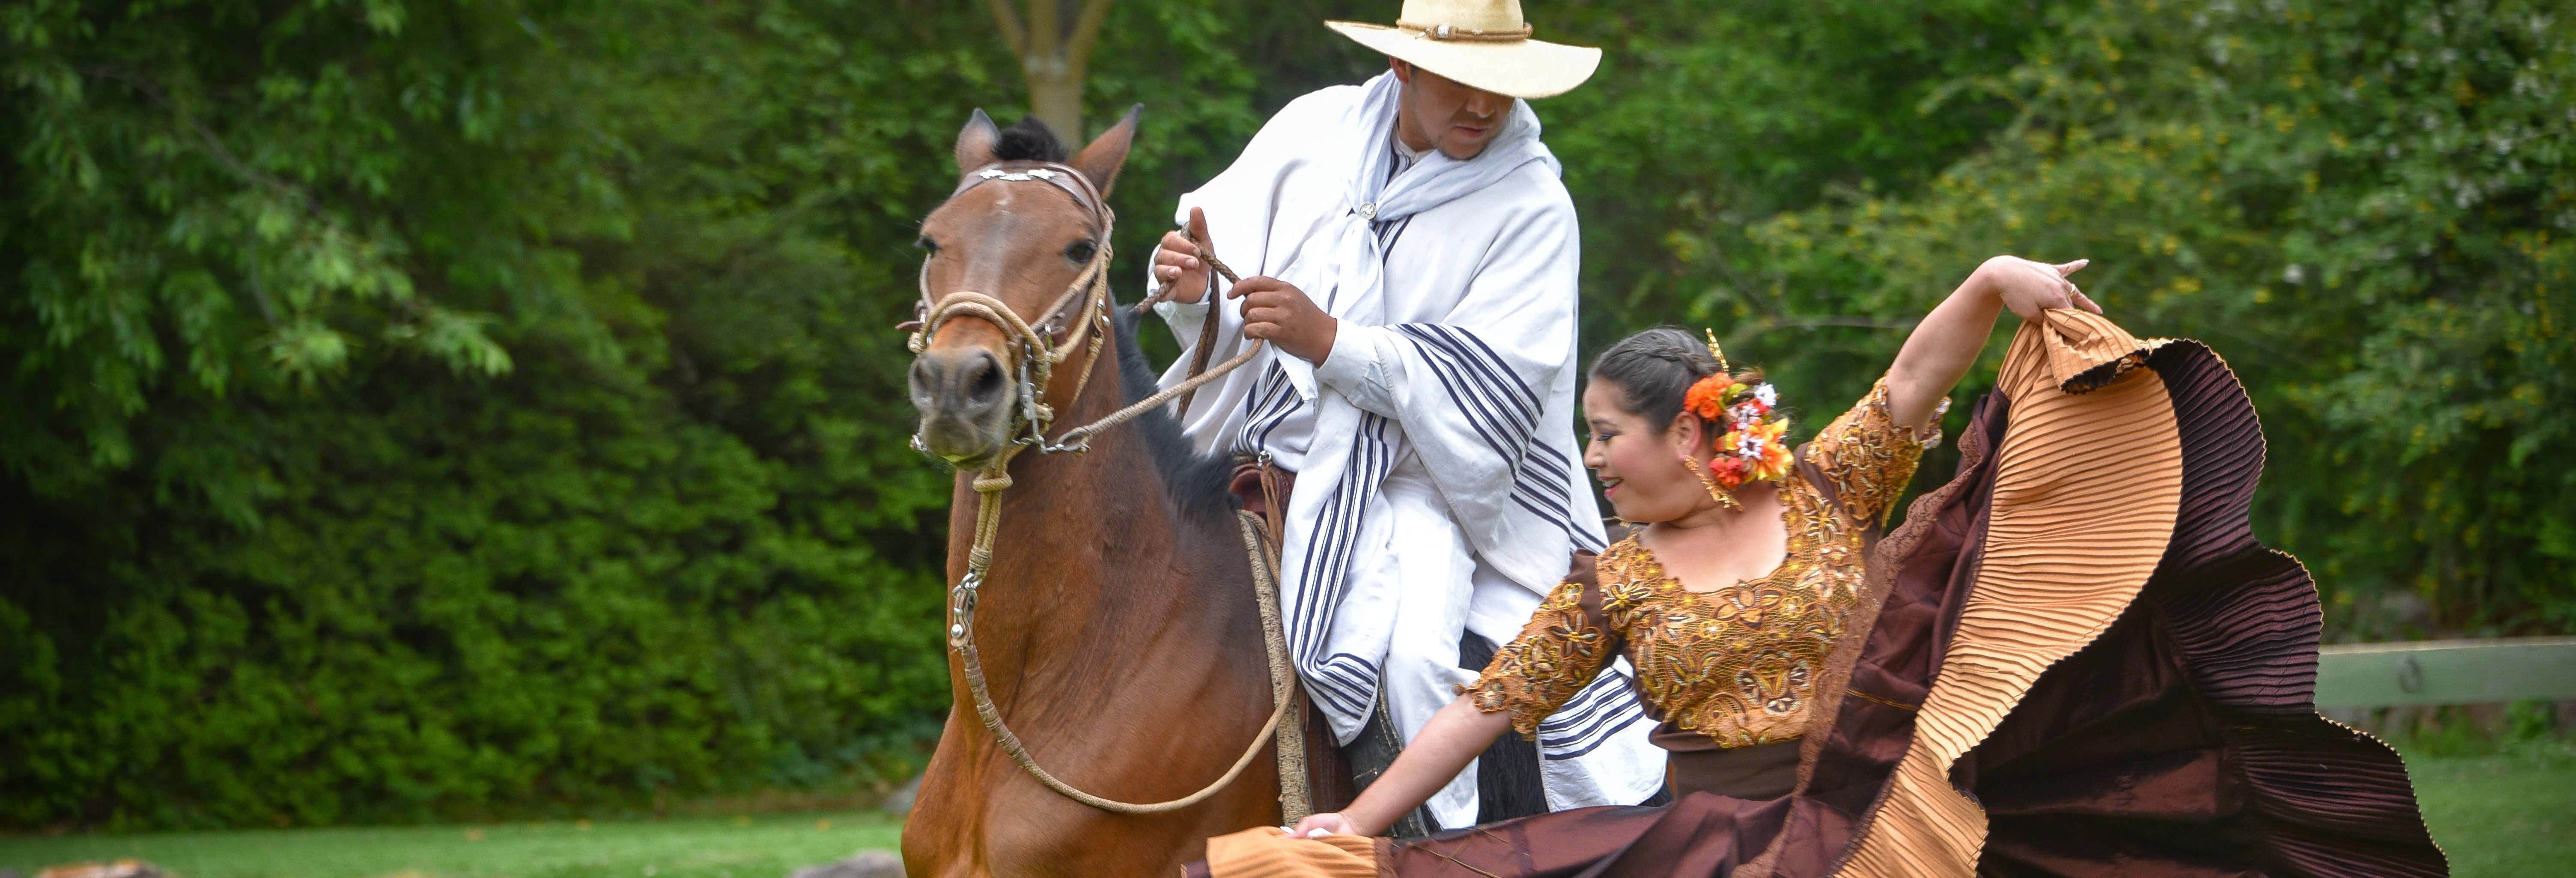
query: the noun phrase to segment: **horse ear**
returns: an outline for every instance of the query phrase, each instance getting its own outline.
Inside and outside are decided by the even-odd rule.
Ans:
[[[1128,155],[1137,126],[1142,104],[1137,104],[1128,111],[1119,123],[1111,127],[1074,157],[1070,164],[1088,178],[1105,198],[1108,194]]]
[[[985,112],[979,108],[974,110],[971,117],[959,134],[954,153],[961,175],[997,161],[995,149],[1000,139],[1000,131]]]

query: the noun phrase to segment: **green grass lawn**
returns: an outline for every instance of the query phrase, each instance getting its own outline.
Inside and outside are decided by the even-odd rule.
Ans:
[[[0,837],[0,865],[31,875],[45,865],[136,856],[187,878],[549,878],[564,876],[632,878],[781,878],[798,866],[835,860],[862,849],[894,847],[900,826],[876,811],[826,814],[598,823],[587,827],[566,823],[96,835]],[[2410,757],[2409,764],[2428,823],[2461,878],[2576,875],[2576,760],[2564,747],[2485,756]]]
[[[2427,823],[2460,878],[2502,878],[2506,876],[2576,876],[2576,760],[2562,750],[2555,753],[2436,758],[2409,757],[2408,764]]]
[[[0,837],[0,865],[33,876],[37,868],[65,862],[133,857],[152,862],[184,878],[565,878],[783,878],[792,868],[840,859],[862,849],[895,847],[901,824],[877,811],[826,814],[595,823],[557,822],[463,826],[264,830],[43,837]]]

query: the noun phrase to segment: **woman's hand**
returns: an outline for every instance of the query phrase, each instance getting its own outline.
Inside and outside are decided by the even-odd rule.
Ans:
[[[2048,309],[2082,308],[2098,314],[2103,310],[2066,277],[2090,264],[2087,258],[2060,264],[2050,264],[2008,255],[1999,255],[1988,260],[1977,269],[1971,280],[1992,292],[2004,307],[2025,320],[2036,320]]]
[[[1341,813],[1320,813],[1307,816],[1288,830],[1291,838],[1313,838],[1335,834],[1358,835],[1370,834],[1362,831]]]
[[[2047,309],[2081,308],[2100,314],[2102,309],[2066,278],[2090,263],[2087,259],[2051,264],[2006,255],[1993,257],[1981,265],[1941,304],[1915,326],[1887,374],[1888,410],[1895,422],[1918,429],[1928,429],[1940,403],[1976,361],[1992,331],[2000,311],[2008,309],[2025,320],[2040,320]]]

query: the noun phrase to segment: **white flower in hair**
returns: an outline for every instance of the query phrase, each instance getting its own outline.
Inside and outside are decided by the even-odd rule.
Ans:
[[[1766,408],[1776,405],[1778,396],[1774,387],[1768,383],[1763,383],[1755,385],[1751,392],[1752,396]]]

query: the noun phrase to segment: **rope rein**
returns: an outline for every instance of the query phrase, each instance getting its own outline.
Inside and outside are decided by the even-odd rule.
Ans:
[[[1079,349],[1086,351],[1069,401],[1078,401],[1087,387],[1109,330],[1110,290],[1106,276],[1115,217],[1082,173],[1055,163],[1005,163],[973,171],[950,197],[988,181],[1043,181],[1065,191],[1099,221],[1101,230],[1093,258],[1032,325],[1005,302],[985,293],[960,290],[932,299],[925,264],[921,279],[922,298],[907,346],[916,355],[928,349],[940,327],[959,316],[985,320],[1004,333],[1004,374],[1012,377],[1015,407],[1008,444],[976,472],[971,484],[977,495],[976,523],[965,576],[949,589],[949,647],[958,654],[975,711],[998,745],[1021,769],[1053,791],[1093,808],[1124,814],[1163,813],[1199,804],[1234,782],[1281,729],[1292,705],[1302,702],[1286,650],[1272,561],[1258,518],[1238,510],[1238,523],[1250,560],[1265,638],[1274,709],[1261,731],[1221,777],[1192,794],[1167,801],[1140,804],[1107,799],[1073,787],[1039,766],[993,705],[974,638],[974,615],[998,534],[1002,492],[1014,484],[1007,465],[1021,451],[1034,448],[1041,453],[1083,452],[1094,435],[1178,398],[1187,399],[1198,388],[1248,363],[1264,345],[1251,339],[1243,351],[1223,364],[1202,371],[1214,326],[1203,327],[1190,377],[1095,421],[1046,438],[1056,413],[1043,400],[1052,383],[1053,369]],[[1311,809],[1305,789],[1302,716],[1279,742],[1281,802],[1288,822],[1300,819]],[[1238,278],[1194,239],[1198,255],[1232,282]],[[1139,311],[1169,296],[1160,287],[1136,306]],[[1079,309],[1060,325],[1065,309],[1079,302]],[[917,433],[914,449],[928,452]]]
[[[1184,413],[1197,389],[1248,363],[1267,344],[1263,340],[1251,339],[1242,351],[1224,363],[1212,368],[1206,365],[1215,331],[1211,314],[1210,322],[1202,325],[1199,337],[1194,347],[1193,373],[1185,379],[1093,423],[1067,431],[1059,440],[1059,444],[1070,444],[1087,439],[1098,432],[1118,425],[1176,398],[1182,399],[1181,408]],[[1239,283],[1240,279],[1231,268],[1215,258],[1205,245],[1193,236],[1193,244],[1199,258],[1230,283]],[[1169,298],[1169,288],[1157,288],[1135,306],[1138,312]],[[1214,294],[1212,288],[1202,291],[1202,298]]]
[[[951,628],[951,644],[960,654],[976,711],[1003,751],[1028,774],[1055,792],[1094,808],[1124,814],[1149,814],[1173,811],[1199,804],[1227,787],[1244,772],[1279,729],[1291,706],[1297,703],[1293,677],[1284,675],[1285,657],[1273,649],[1271,659],[1273,711],[1252,743],[1220,778],[1184,797],[1160,802],[1139,804],[1107,799],[1075,788],[1038,765],[1003,721],[988,694],[969,622]],[[1252,566],[1265,634],[1274,643],[1278,643],[1281,623],[1274,583],[1257,521],[1249,512],[1237,511],[1238,523],[1247,550],[1254,559]],[[1285,818],[1293,822],[1304,813]]]

